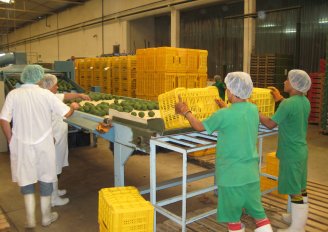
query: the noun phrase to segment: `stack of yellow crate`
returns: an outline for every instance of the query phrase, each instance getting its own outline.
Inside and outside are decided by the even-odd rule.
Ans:
[[[279,172],[279,161],[276,157],[276,153],[275,152],[271,152],[271,153],[266,154],[266,167],[265,165],[262,169],[262,172],[266,173],[273,176],[278,176]],[[261,176],[261,191],[267,190],[272,188],[277,187],[279,181],[271,179],[267,177]],[[278,197],[284,199],[288,199],[288,195],[279,194],[277,190],[274,191],[270,193]]]
[[[111,84],[112,76],[112,57],[106,57],[105,60],[106,58],[105,64],[102,70],[102,74],[103,82],[102,80],[103,85],[102,88],[102,92],[107,93],[112,93],[112,82]]]
[[[99,203],[98,214],[99,232],[113,232],[117,231],[132,232],[149,232],[153,231],[154,219],[154,207],[139,194],[138,190],[134,187],[128,187],[124,187],[104,188],[99,191]]]
[[[76,71],[77,81],[83,89],[90,90],[91,86],[100,86],[102,92],[118,95],[132,97],[136,97],[136,56],[132,56],[121,56],[109,57],[93,58],[79,59],[76,63]]]
[[[178,87],[195,88],[206,86],[207,76],[207,58],[208,52],[204,50],[188,49],[169,47],[157,47],[159,48],[138,49],[136,54],[137,58],[137,82],[136,87],[137,89],[136,94],[138,98],[153,100],[157,100],[158,95],[166,92]]]

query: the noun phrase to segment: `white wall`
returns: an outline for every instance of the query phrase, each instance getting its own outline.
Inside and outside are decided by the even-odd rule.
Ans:
[[[149,41],[151,46],[154,46],[155,40],[155,28],[153,16],[165,12],[170,12],[171,8],[169,4],[184,2],[183,0],[140,0],[136,1],[126,0],[91,0],[82,5],[74,7],[53,15],[15,31],[8,36],[8,44],[6,36],[0,39],[0,50],[6,51],[27,52],[29,62],[35,62],[35,59],[40,62],[52,62],[55,60],[65,60],[69,58],[73,55],[77,57],[94,57],[103,54],[112,53],[113,45],[120,44],[120,52],[130,52],[136,48],[144,48],[144,40]],[[219,1],[217,0],[200,0],[186,3],[186,7],[192,4],[204,4]],[[105,19],[102,26],[101,19]],[[102,9],[102,1],[104,5],[104,9]]]

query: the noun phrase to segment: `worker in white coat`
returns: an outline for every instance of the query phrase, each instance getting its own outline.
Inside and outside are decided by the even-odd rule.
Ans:
[[[41,88],[36,84],[44,76],[44,71],[42,67],[38,65],[27,65],[24,69],[21,75],[21,80],[24,84],[19,88],[13,90],[8,93],[3,107],[0,114],[0,123],[9,144],[10,152],[12,178],[13,182],[17,182],[24,197],[27,221],[26,228],[34,228],[36,224],[35,215],[35,188],[34,184],[39,182],[42,219],[42,226],[48,226],[58,218],[57,212],[51,212],[51,195],[53,188],[53,182],[57,181],[55,158],[55,149],[52,131],[52,122],[51,117],[53,113],[63,116],[68,117],[80,106],[75,103],[68,107],[53,94],[49,91]],[[9,123],[12,122],[12,129]]]
[[[55,142],[56,158],[56,169],[58,181],[63,168],[64,167],[68,166],[68,125],[63,121],[63,117],[59,116],[60,115],[53,114],[52,121],[53,134]],[[66,94],[57,93],[58,87],[57,83],[58,81],[56,76],[51,74],[45,74],[43,78],[39,82],[40,87],[47,89],[54,93],[57,98],[62,101],[70,99],[79,98],[86,100],[91,100],[89,96],[85,94],[79,93],[64,93]],[[52,199],[51,202],[52,206],[58,206],[65,205],[69,202],[69,198],[62,198],[68,192],[64,189],[58,189],[58,182],[54,182],[53,185]]]

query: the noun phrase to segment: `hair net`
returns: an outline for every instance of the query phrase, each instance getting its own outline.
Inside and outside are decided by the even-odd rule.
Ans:
[[[57,77],[55,75],[49,74],[45,74],[43,78],[41,79],[39,83],[40,87],[47,89],[48,89],[52,88],[56,83],[57,85]]]
[[[44,69],[39,65],[27,65],[23,70],[23,71],[21,74],[21,78],[20,78],[23,83],[29,83],[34,84],[38,82],[39,80],[43,78],[44,73]]]
[[[215,75],[214,77],[214,81],[222,81],[222,79],[220,75]]]
[[[291,85],[294,89],[299,91],[303,93],[305,93],[310,89],[311,85],[311,80],[309,76],[305,71],[296,69],[292,69],[294,70],[290,70],[288,74],[288,80],[289,80]]]
[[[253,83],[251,79],[250,75],[244,72],[232,72],[227,74],[224,81],[228,90],[234,95],[242,99],[246,99],[249,98],[252,92],[253,88]]]

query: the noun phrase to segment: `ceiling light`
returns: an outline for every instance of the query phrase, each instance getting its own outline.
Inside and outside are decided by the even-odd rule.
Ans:
[[[258,27],[266,28],[275,27],[276,25],[272,23],[267,23],[269,24],[263,24]]]
[[[319,24],[324,24],[328,23],[328,18],[323,18],[319,19]]]
[[[14,0],[0,0],[0,2],[9,3],[14,3]]]
[[[284,32],[287,33],[296,33],[296,29],[294,28],[287,28],[287,30],[286,28]]]

